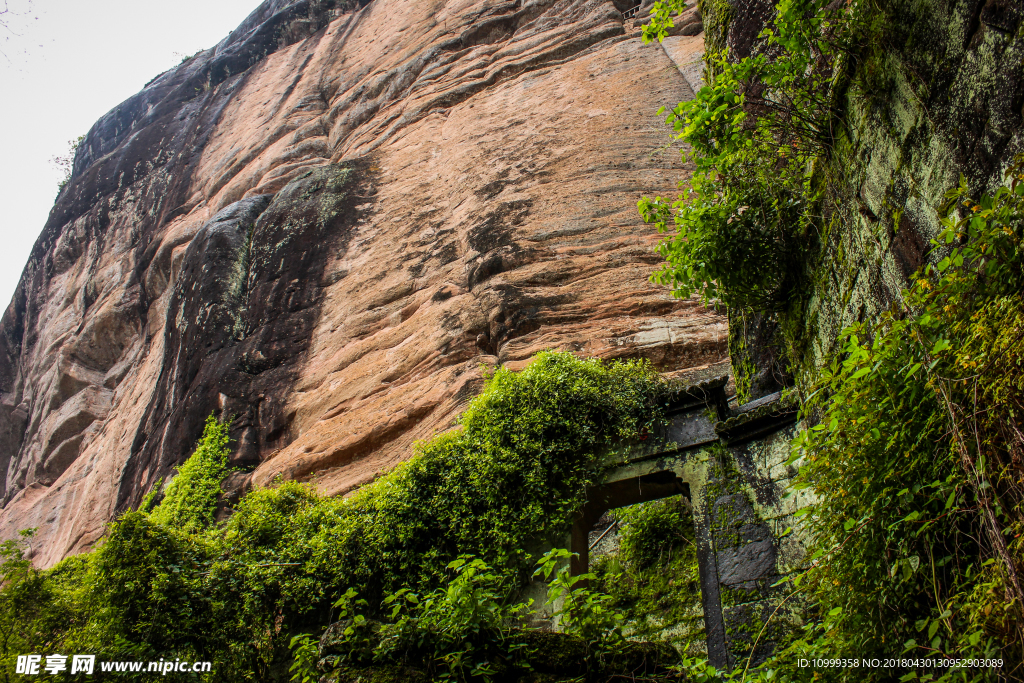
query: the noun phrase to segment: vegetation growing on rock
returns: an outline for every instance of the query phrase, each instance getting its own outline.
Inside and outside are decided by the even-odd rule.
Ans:
[[[881,653],[894,642],[917,657],[941,654],[1005,660],[1004,676],[1017,675],[1024,664],[1024,609],[1021,578],[1024,495],[1020,481],[1024,439],[1019,424],[1024,408],[1022,359],[1024,328],[1024,301],[1020,296],[1024,266],[1024,157],[1011,170],[1010,183],[978,201],[970,199],[964,186],[950,192],[948,209],[958,205],[960,217],[947,218],[939,243],[956,246],[936,265],[919,272],[903,303],[874,322],[847,329],[845,353],[826,370],[809,405],[822,420],[801,439],[796,455],[804,457],[803,482],[825,493],[810,519],[823,561],[809,573],[825,616],[814,649],[828,648],[835,652]]]
[[[164,497],[150,514],[150,518],[156,523],[190,532],[195,532],[210,526],[214,520],[221,482],[228,473],[228,424],[219,422],[212,415],[207,418],[204,432],[194,452],[179,469],[177,474],[169,483]]]
[[[607,364],[562,353],[542,353],[521,373],[498,369],[461,418],[458,428],[417,446],[415,456],[348,499],[319,497],[310,487],[293,481],[247,494],[226,524],[210,526],[209,483],[223,468],[224,425],[210,419],[204,439],[153,512],[133,511],[120,516],[96,551],[68,559],[45,573],[28,568],[18,547],[5,550],[12,578],[0,595],[29,604],[17,614],[5,613],[2,627],[15,631],[4,670],[13,671],[13,654],[40,651],[94,652],[111,659],[182,658],[217,662],[216,680],[260,680],[283,676],[291,657],[285,647],[297,632],[323,629],[337,612],[334,602],[352,586],[374,606],[402,587],[426,592],[450,580],[449,562],[467,553],[484,560],[502,587],[515,587],[528,578],[534,561],[524,549],[539,530],[555,539],[564,535],[587,484],[598,472],[597,450],[615,440],[650,430],[659,418],[666,388],[647,362],[632,361]]]
[[[633,637],[666,641],[685,652],[696,654],[706,651],[692,510],[683,497],[679,496],[611,512],[619,527],[619,546],[617,552],[597,557],[593,571],[597,578],[596,587],[614,598],[613,606],[622,612],[624,618],[623,631]]]
[[[71,178],[75,159],[78,148],[85,139],[85,134],[75,139],[68,141],[68,150],[66,154],[55,156],[49,161],[61,172],[62,177],[58,184],[58,194],[64,190]]]
[[[950,23],[949,52],[938,58],[917,34],[914,44],[897,27],[895,3],[781,2],[750,55],[711,54],[708,85],[693,101],[681,104],[669,117],[698,167],[691,197],[672,206],[659,198],[639,204],[644,217],[674,234],[661,245],[668,264],[658,277],[682,295],[698,292],[732,306],[731,321],[762,317],[775,331],[759,340],[759,350],[780,346],[791,361],[783,373],[796,380],[806,423],[790,464],[803,464],[799,486],[817,493],[818,503],[804,510],[816,539],[809,568],[788,588],[785,599],[808,600],[806,624],[756,672],[749,661],[734,676],[784,680],[891,680],[894,670],[799,668],[798,659],[901,655],[925,661],[899,666],[901,681],[1018,679],[1024,666],[1020,365],[1024,161],[1013,164],[1002,187],[983,194],[962,176],[959,185],[928,209],[933,216],[908,218],[894,208],[914,205],[935,187],[899,188],[901,170],[912,164],[933,186],[955,162],[948,158],[912,158],[912,150],[945,148],[942,126],[959,136],[955,98],[941,97],[934,110],[920,102],[938,82],[902,84],[900,77],[922,78],[891,53],[910,44],[938,63],[967,49],[958,24]],[[993,65],[1019,34],[979,29],[970,48],[984,42],[985,56],[969,55],[965,69],[975,75],[979,58]],[[878,135],[868,122],[876,122],[886,92],[921,108],[923,120],[892,119]],[[892,177],[864,177],[870,164],[857,157],[868,145],[903,144],[879,154]],[[945,229],[930,243],[908,254],[907,241],[920,238],[914,222],[934,219],[937,211]],[[920,31],[942,14],[936,3],[912,3],[915,30]],[[943,658],[1000,659],[1002,668],[934,667]],[[756,368],[745,348],[738,382],[749,391]],[[960,88],[968,94],[985,91],[987,79]],[[993,28],[1013,19],[989,17]],[[896,264],[910,283],[892,274]],[[874,214],[881,206],[893,217]]]
[[[856,25],[858,4],[840,6],[820,0],[780,3],[772,29],[766,29],[760,51],[735,61],[724,51],[708,53],[705,58],[713,78],[693,99],[679,104],[666,119],[691,148],[686,158],[696,166],[690,189],[673,204],[660,197],[642,199],[639,204],[641,215],[661,232],[672,232],[658,248],[668,263],[653,279],[670,286],[679,297],[700,293],[707,302],[715,298],[732,307],[774,311],[785,306],[802,284],[802,263],[817,237],[813,208],[820,190],[813,181],[814,161],[829,151],[835,137],[833,108],[837,84],[843,77],[842,60],[851,48],[851,33]],[[665,36],[663,11],[644,29],[645,40]],[[663,8],[684,3],[664,2],[656,5]]]

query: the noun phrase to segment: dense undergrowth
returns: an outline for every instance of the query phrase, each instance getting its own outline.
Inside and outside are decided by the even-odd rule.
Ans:
[[[461,417],[459,428],[417,445],[414,457],[347,499],[319,497],[311,487],[292,482],[247,494],[226,523],[211,524],[214,506],[209,487],[223,475],[227,425],[210,420],[195,454],[168,486],[166,497],[150,511],[129,511],[113,523],[97,550],[67,559],[48,571],[36,571],[24,560],[23,546],[11,541],[2,547],[6,582],[0,598],[3,675],[12,677],[15,655],[29,653],[95,653],[112,660],[189,659],[215,662],[210,681],[288,679],[289,642],[296,633],[321,631],[340,611],[334,603],[352,587],[377,613],[382,600],[402,588],[425,593],[452,580],[450,562],[466,553],[485,563],[504,591],[520,585],[535,569],[527,540],[564,537],[587,484],[598,474],[597,451],[606,444],[645,432],[658,420],[667,389],[646,362],[603,363],[559,353],[542,353],[521,373],[499,369]]]
[[[963,185],[949,193],[950,205],[958,204],[964,215],[948,217],[937,245],[952,245],[947,257],[920,272],[900,302],[875,322],[858,324],[844,331],[845,347],[809,391],[804,406],[806,416],[819,422],[796,439],[793,455],[802,465],[796,487],[813,489],[818,502],[802,510],[814,541],[809,567],[795,579],[789,595],[804,598],[810,608],[806,625],[758,671],[745,673],[767,680],[1019,680],[1024,669],[1024,615],[1020,590],[1024,520],[1022,477],[1024,391],[1024,158],[1011,167],[1008,185],[975,203]],[[888,669],[798,667],[799,660],[884,659],[895,655],[912,662]],[[998,662],[998,666],[942,665],[943,660]]]
[[[622,615],[614,608],[614,597],[586,585],[598,579],[594,573],[571,576],[568,550],[554,548],[541,557],[534,575],[547,582],[546,617],[558,622],[557,632],[529,625],[539,606],[531,599],[514,600],[506,578],[477,557],[463,556],[447,565],[454,575],[446,585],[426,593],[403,588],[384,598],[384,615],[366,616],[370,605],[351,588],[338,600],[339,619],[319,642],[308,636],[298,636],[291,642],[297,654],[293,669],[297,681],[316,680],[324,671],[331,681],[468,681],[487,683],[603,682],[622,679],[652,683],[678,679],[678,653],[665,643],[632,641],[624,635]]]
[[[1024,174],[1024,158],[1011,167],[1008,184],[977,202],[968,198],[965,185],[950,192],[948,210],[957,204],[964,217],[950,216],[938,241],[953,248],[938,264],[920,272],[900,303],[873,324],[860,324],[845,331],[845,353],[826,370],[805,408],[819,412],[821,422],[804,435],[795,454],[807,459],[802,471],[803,485],[831,491],[813,510],[810,525],[818,540],[820,563],[808,577],[827,616],[810,648],[844,654],[889,652],[894,647],[915,657],[972,657],[1003,660],[1002,677],[1017,678],[1024,672],[1024,615],[1020,573],[1022,566],[1024,439],[1020,423],[1024,407]]]
[[[592,561],[596,588],[612,597],[611,606],[623,615],[623,632],[633,637],[667,641],[681,651],[696,655],[706,652],[702,613],[693,513],[685,498],[679,496],[612,511],[619,536],[619,546],[616,552],[599,556]]]
[[[696,678],[760,678],[766,680],[1019,680],[1024,674],[1024,612],[1022,608],[1024,432],[1019,425],[1024,407],[1024,299],[1024,160],[1017,159],[1002,188],[973,200],[963,179],[939,208],[946,229],[931,245],[936,260],[917,273],[887,312],[843,331],[838,353],[821,368],[799,368],[804,419],[813,427],[796,439],[793,461],[803,464],[797,486],[812,489],[819,501],[801,512],[815,541],[808,570],[796,577],[786,594],[809,605],[805,624],[756,672],[745,663],[730,675],[693,662]],[[807,288],[801,278],[821,267],[816,241],[829,230],[841,230],[844,213],[829,207],[830,195],[842,196],[836,141],[844,136],[837,95],[854,69],[846,68],[875,32],[870,5],[819,0],[783,0],[751,56],[740,60],[722,52],[708,56],[708,86],[668,116],[698,170],[689,194],[672,205],[659,198],[641,201],[641,214],[668,235],[660,248],[668,263],[656,278],[684,296],[696,292],[739,309],[800,318]],[[880,669],[798,666],[798,660],[903,657],[918,661]],[[1001,666],[940,666],[944,658],[997,660]],[[784,326],[791,347],[802,348],[801,325]],[[648,40],[660,34],[657,19],[645,32]]]

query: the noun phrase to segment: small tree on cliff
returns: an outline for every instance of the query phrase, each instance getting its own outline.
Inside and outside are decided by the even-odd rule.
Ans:
[[[67,154],[55,156],[49,160],[58,170],[62,172],[63,176],[58,185],[58,194],[64,189],[70,180],[73,172],[73,167],[78,148],[85,138],[85,134],[75,139],[68,141],[69,148]]]
[[[851,51],[860,3],[831,3],[827,0],[792,0],[780,3],[772,25],[764,31],[752,54],[738,60],[726,50],[708,53],[705,59],[710,81],[692,100],[679,103],[666,118],[689,149],[684,155],[696,167],[687,191],[675,201],[645,197],[638,203],[642,217],[668,235],[657,248],[668,263],[652,277],[657,282],[668,286],[681,298],[698,292],[706,300],[717,299],[733,308],[769,311],[783,309],[800,284],[803,257],[816,238],[814,207],[820,189],[811,181],[816,160],[828,155],[836,129],[835,86],[842,73],[841,63]],[[682,10],[685,0],[662,0],[655,3],[650,23],[644,27],[644,42],[664,38],[671,24],[671,13]]]

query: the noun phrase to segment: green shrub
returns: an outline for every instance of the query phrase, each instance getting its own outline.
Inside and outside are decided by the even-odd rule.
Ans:
[[[96,616],[102,620],[105,631],[126,641],[142,644],[154,654],[195,652],[205,649],[200,643],[209,637],[211,609],[200,570],[209,556],[209,548],[195,535],[156,522],[140,512],[127,512],[111,526],[105,541],[95,554],[89,582],[90,592],[101,598],[102,606]]]
[[[287,646],[295,634],[323,628],[333,616],[335,600],[351,585],[373,605],[403,587],[425,594],[449,582],[451,560],[467,553],[478,557],[505,586],[527,580],[534,560],[523,549],[539,532],[557,540],[566,534],[588,483],[599,475],[598,451],[615,440],[649,431],[660,418],[667,389],[648,363],[636,361],[607,364],[562,353],[541,353],[523,372],[496,371],[459,421],[459,428],[417,445],[412,458],[347,499],[320,497],[308,486],[292,482],[247,494],[227,523],[210,527],[220,479],[226,471],[227,425],[210,420],[197,449],[168,488],[166,498],[149,514],[130,511],[113,524],[99,549],[56,568],[40,575],[55,596],[47,605],[66,605],[76,617],[59,628],[35,619],[30,626],[43,632],[53,647],[101,653],[151,653],[163,658],[179,656],[216,662],[216,680],[264,680],[287,670]]]
[[[194,452],[178,470],[178,474],[170,481],[164,498],[151,513],[152,520],[158,524],[166,525],[185,531],[195,532],[210,526],[214,520],[221,482],[229,472],[227,458],[230,452],[228,445],[229,423],[218,422],[212,415],[207,418],[203,434]]]
[[[622,616],[612,607],[612,597],[586,585],[595,575],[570,576],[569,551],[555,548],[538,559],[536,573],[549,583],[546,603],[560,624],[558,634],[522,626],[523,618],[533,614],[532,603],[511,601],[515,588],[478,557],[464,556],[448,564],[454,574],[445,585],[425,594],[404,587],[383,600],[384,613],[378,621],[359,613],[367,607],[366,600],[357,600],[352,588],[334,605],[341,608],[341,619],[323,639],[324,670],[348,671],[355,678],[369,677],[370,672],[413,670],[423,672],[429,680],[470,681],[534,681],[534,667],[579,681],[609,681],[624,677],[637,681],[663,680],[677,657],[672,648],[649,646],[626,640],[621,631]],[[299,637],[291,643],[299,663],[311,640]]]
[[[492,680],[495,674],[513,665],[512,658],[522,646],[512,641],[511,631],[520,615],[526,614],[527,606],[521,603],[512,605],[508,599],[511,586],[479,558],[464,556],[447,565],[454,575],[446,585],[421,596],[405,587],[386,597],[381,605],[390,612],[376,635],[377,644],[372,653],[374,663],[406,663],[416,665],[427,671],[432,680]]]
[[[1018,421],[1024,412],[1024,224],[1024,156],[1011,168],[1008,184],[977,202],[968,198],[965,183],[949,193],[945,212],[958,205],[965,216],[944,219],[945,230],[934,246],[951,245],[947,258],[917,274],[903,301],[874,324],[858,324],[845,331],[845,351],[823,375],[806,409],[821,420],[798,441],[794,455],[804,457],[799,486],[812,487],[820,500],[806,511],[815,542],[812,567],[799,583],[816,601],[820,617],[777,663],[796,657],[880,657],[895,650],[909,657],[1002,659],[1001,671],[967,668],[938,673],[919,666],[917,675],[933,674],[937,680],[987,680],[997,675],[1012,679],[1024,668],[1024,613],[1020,583],[1024,513],[1020,458],[1024,444]],[[832,672],[839,680],[887,680],[881,672]]]
[[[692,511],[682,497],[677,496],[611,511],[619,526],[619,547],[614,553],[597,557],[593,563],[593,572],[597,578],[594,586],[614,599],[613,606],[624,614],[623,632],[635,637],[669,641],[682,652],[704,652],[705,648],[695,535]]]
[[[650,567],[665,559],[673,548],[692,546],[694,533],[692,511],[681,496],[670,498],[620,509],[613,512],[621,527],[621,539],[620,552],[623,560],[640,568]]]
[[[602,591],[589,589],[589,583],[595,581],[597,577],[595,573],[586,573],[573,576],[569,560],[572,554],[567,550],[555,548],[542,557],[535,575],[541,575],[549,584],[546,604],[555,608],[554,616],[558,618],[559,628],[569,634],[581,637],[598,656],[612,653],[624,640],[621,628],[622,615],[612,607],[613,598]]]
[[[813,174],[817,161],[829,153],[837,128],[834,99],[844,74],[843,63],[861,29],[859,2],[836,3],[825,0],[787,0],[777,5],[775,17],[751,55],[738,60],[724,51],[707,53],[705,60],[710,81],[692,100],[679,103],[666,118],[687,148],[683,156],[696,167],[685,194],[672,203],[660,197],[642,199],[638,205],[643,220],[654,223],[659,232],[672,232],[657,248],[668,263],[651,278],[670,287],[678,297],[699,293],[707,301],[718,299],[730,307],[768,311],[783,310],[802,284],[806,261],[817,240],[819,227],[814,209],[820,193]],[[651,22],[644,27],[644,41],[664,38],[672,12],[683,10],[684,0],[663,0],[654,4]]]

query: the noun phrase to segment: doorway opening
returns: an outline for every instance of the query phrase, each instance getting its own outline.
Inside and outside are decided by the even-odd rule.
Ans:
[[[588,500],[573,527],[571,548],[574,554],[572,570],[575,575],[592,573],[591,587],[613,597],[615,609],[622,613],[624,631],[631,637],[667,640],[692,655],[708,653],[701,561],[707,559],[706,553],[698,553],[698,537],[688,484],[671,471],[662,471],[607,483],[588,491]]]
[[[588,499],[572,528],[571,550],[574,554],[571,568],[573,576],[583,574],[588,572],[591,543],[591,533],[598,522],[608,511],[673,496],[682,495],[689,503],[690,499],[689,485],[681,480],[672,470],[666,470],[632,478],[615,481],[588,490]]]

